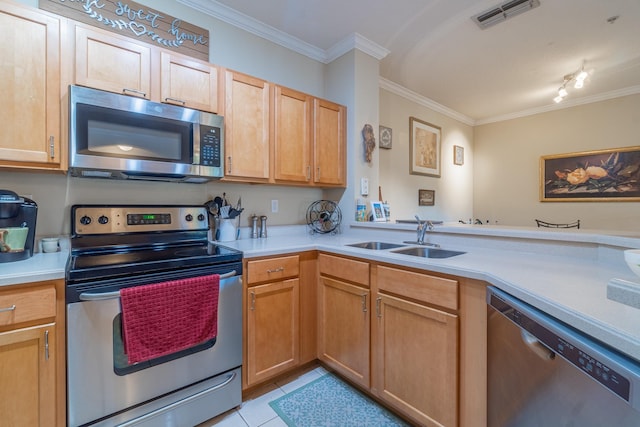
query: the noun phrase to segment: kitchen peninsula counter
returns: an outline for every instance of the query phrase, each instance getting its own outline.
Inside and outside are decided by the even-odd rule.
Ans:
[[[218,243],[243,251],[245,257],[250,258],[316,250],[373,261],[485,281],[565,322],[640,361],[640,310],[607,298],[607,283],[614,278],[640,283],[640,278],[634,275],[624,262],[623,249],[640,247],[640,234],[631,232],[595,232],[591,230],[543,230],[530,227],[516,227],[457,225],[440,225],[427,234],[425,241],[440,244],[443,248],[467,252],[465,254],[445,259],[431,259],[393,253],[393,250],[371,250],[352,247],[347,244],[369,241],[381,241],[393,243],[416,240],[415,224],[363,223],[343,224],[341,234],[331,235],[311,234],[306,226],[271,226],[268,238],[262,239],[250,239],[247,234],[249,230],[243,228],[241,240]],[[63,278],[68,251],[49,254],[38,253],[28,260],[0,264],[0,286]]]

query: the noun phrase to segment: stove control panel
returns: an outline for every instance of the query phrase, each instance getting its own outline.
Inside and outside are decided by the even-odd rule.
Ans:
[[[205,206],[127,206],[77,205],[72,207],[73,234],[78,235],[123,233],[135,232],[207,230],[209,225],[207,212]]]

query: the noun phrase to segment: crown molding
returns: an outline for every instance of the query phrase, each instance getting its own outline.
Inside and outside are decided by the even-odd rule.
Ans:
[[[626,88],[589,96],[578,98],[566,99],[559,103],[525,110],[521,111],[477,120],[474,125],[480,125],[492,123],[524,117],[542,113],[564,109],[587,104],[604,101],[630,95],[640,94],[640,86],[632,86]]]
[[[388,50],[356,33],[350,35],[327,50],[322,49],[301,40],[293,36],[237,11],[214,0],[176,0],[180,3],[248,32],[317,61],[327,64],[353,49],[358,49],[380,60],[389,54]]]
[[[470,126],[475,126],[475,120],[469,117],[440,104],[387,79],[380,77],[379,80],[379,87],[394,93],[420,105],[424,106],[461,122]]]
[[[326,51],[303,41],[253,18],[239,12],[229,7],[215,1],[209,0],[176,0],[180,3],[234,26],[310,58],[324,63],[327,57]]]
[[[378,60],[381,60],[387,56],[390,52],[390,51],[357,33],[352,33],[326,51],[326,63],[329,63],[355,48],[369,55]]]

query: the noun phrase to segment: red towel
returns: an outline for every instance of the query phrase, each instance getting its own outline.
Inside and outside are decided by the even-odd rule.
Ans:
[[[219,289],[219,275],[205,276],[127,288],[120,290],[122,310],[122,324],[124,348],[129,364],[152,359],[177,352],[209,340],[217,336],[217,320]]]

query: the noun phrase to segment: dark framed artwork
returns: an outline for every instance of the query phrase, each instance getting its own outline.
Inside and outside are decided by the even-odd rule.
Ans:
[[[391,149],[392,147],[392,129],[388,127],[383,126],[379,126],[379,147],[382,149]]]
[[[584,201],[640,201],[640,146],[629,147],[544,156],[540,157],[540,200],[544,202],[563,201],[579,202]]]
[[[418,205],[421,206],[434,206],[435,204],[435,190],[418,189]]]
[[[440,168],[441,160],[441,128],[437,126],[418,119],[414,117],[410,117],[410,174],[437,177],[441,176]]]

